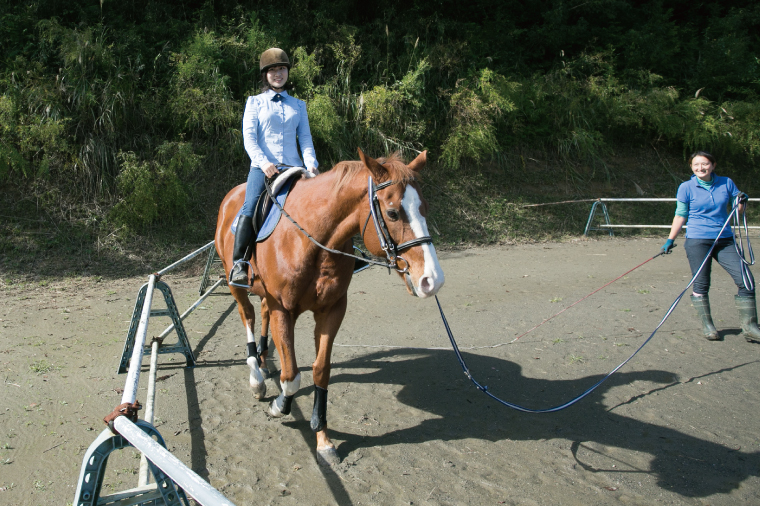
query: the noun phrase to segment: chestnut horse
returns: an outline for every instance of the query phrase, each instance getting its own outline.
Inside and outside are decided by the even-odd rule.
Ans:
[[[310,179],[298,180],[283,207],[295,222],[326,248],[352,253],[352,236],[360,233],[368,250],[376,256],[387,256],[383,248],[400,244],[398,256],[388,254],[389,265],[406,276],[408,292],[422,298],[434,296],[444,283],[444,276],[427,230],[426,219],[427,205],[415,180],[427,162],[425,151],[407,166],[396,154],[387,159],[372,159],[359,150],[361,161],[341,161],[331,170]],[[270,403],[269,413],[276,418],[290,413],[292,399],[300,387],[301,376],[296,362],[294,326],[299,314],[312,310],[315,321],[314,338],[316,354],[312,367],[315,395],[311,426],[316,433],[318,457],[328,463],[340,462],[337,453],[327,434],[326,399],[331,367],[330,357],[334,339],[344,318],[347,305],[347,292],[352,276],[354,259],[319,247],[284,216],[271,236],[257,245],[251,264],[255,277],[251,291],[262,298],[262,316],[269,315],[272,338],[280,358],[280,395]],[[255,311],[244,288],[229,286],[247,333],[249,355],[250,383],[256,398],[264,397],[266,389],[254,337]],[[231,224],[244,201],[245,185],[240,185],[228,193],[220,207],[215,238],[217,251],[227,273],[231,271],[234,237],[230,230]],[[373,192],[377,200],[373,215],[369,198]],[[367,186],[370,176],[375,186]]]

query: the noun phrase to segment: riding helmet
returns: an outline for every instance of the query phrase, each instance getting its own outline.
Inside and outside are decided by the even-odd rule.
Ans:
[[[267,71],[270,67],[277,66],[285,66],[289,69],[291,68],[291,64],[285,51],[279,48],[270,48],[262,53],[260,59],[260,71],[263,72]]]

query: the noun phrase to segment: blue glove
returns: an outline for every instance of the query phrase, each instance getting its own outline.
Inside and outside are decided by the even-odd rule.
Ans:
[[[661,248],[663,253],[668,254],[671,252],[674,246],[674,240],[671,239],[667,239],[665,243]]]

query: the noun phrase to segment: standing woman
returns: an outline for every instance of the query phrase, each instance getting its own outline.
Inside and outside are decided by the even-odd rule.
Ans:
[[[262,53],[260,60],[262,91],[259,95],[248,97],[243,118],[242,128],[245,148],[251,160],[246,189],[245,200],[237,226],[233,252],[233,267],[228,281],[233,285],[249,286],[247,263],[255,246],[253,234],[252,219],[256,202],[265,188],[265,178],[274,176],[278,171],[276,164],[307,167],[312,174],[317,174],[318,163],[316,158],[309,126],[305,102],[290,96],[286,91],[291,88],[288,80],[291,64],[284,50],[277,48],[271,48]],[[303,157],[301,161],[298,149],[299,144]]]
[[[680,230],[688,220],[688,224],[684,246],[692,273],[696,274],[716,238],[721,234],[704,267],[694,282],[691,300],[702,322],[704,337],[709,340],[718,340],[719,336],[712,320],[708,295],[710,284],[712,259],[716,260],[732,277],[738,288],[735,303],[741,317],[741,325],[746,340],[750,342],[760,342],[760,329],[757,324],[757,314],[754,287],[754,280],[750,271],[742,265],[742,260],[735,248],[733,233],[729,225],[720,233],[723,224],[727,221],[734,196],[739,198],[738,212],[743,214],[747,195],[739,191],[732,179],[714,174],[715,158],[707,152],[699,151],[691,155],[689,162],[694,175],[679,186],[677,197],[677,208],[668,239],[662,247],[663,252],[669,253]],[[742,270],[749,281],[745,286]]]

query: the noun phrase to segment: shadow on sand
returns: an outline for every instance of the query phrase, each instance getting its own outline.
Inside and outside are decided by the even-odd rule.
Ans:
[[[671,372],[658,370],[617,373],[588,397],[576,405],[557,413],[537,415],[510,410],[477,391],[464,376],[451,352],[430,350],[393,350],[374,353],[335,365],[331,385],[342,383],[360,383],[404,385],[396,398],[404,404],[437,415],[416,426],[389,432],[380,436],[367,436],[331,431],[331,436],[345,440],[338,449],[342,457],[360,448],[401,443],[416,444],[434,440],[456,440],[470,438],[492,441],[508,439],[535,441],[562,437],[572,442],[571,450],[579,465],[590,472],[621,471],[594,468],[578,457],[579,447],[592,452],[585,444],[590,442],[650,454],[653,458],[649,469],[641,470],[656,478],[658,486],[686,497],[700,497],[727,493],[739,487],[745,479],[760,475],[760,454],[727,447],[669,428],[615,414],[614,409],[644,396],[678,385]],[[480,383],[489,385],[493,393],[515,403],[535,408],[557,405],[578,394],[600,379],[601,374],[570,380],[544,380],[522,376],[520,366],[510,361],[465,353],[464,358]],[[635,381],[646,381],[662,385],[609,409],[601,400],[611,388]],[[351,373],[352,369],[375,369],[369,373]]]

